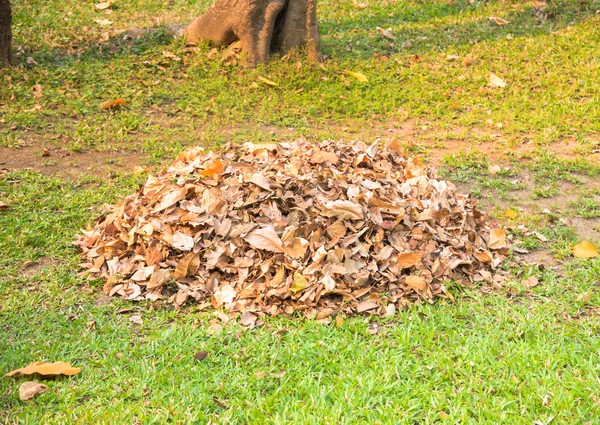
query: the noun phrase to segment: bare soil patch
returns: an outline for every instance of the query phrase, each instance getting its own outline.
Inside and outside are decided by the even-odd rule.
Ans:
[[[73,152],[57,148],[44,148],[37,144],[18,148],[0,147],[0,168],[12,170],[24,170],[28,169],[40,172],[45,175],[75,176],[88,173],[95,175],[105,176],[117,172],[129,173],[133,171],[135,166],[139,165],[143,156],[141,153],[120,151],[106,152],[91,151]]]

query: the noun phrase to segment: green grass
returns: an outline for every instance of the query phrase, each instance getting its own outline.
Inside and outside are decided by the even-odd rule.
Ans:
[[[410,154],[442,163],[440,175],[466,188],[495,219],[508,226],[521,247],[549,257],[527,265],[516,255],[504,264],[512,279],[496,290],[448,283],[457,302],[415,305],[389,319],[362,317],[346,319],[340,328],[300,318],[265,318],[265,326],[251,330],[231,322],[215,333],[216,316],[193,305],[176,312],[171,307],[104,299],[101,294],[102,283],[78,276],[80,258],[71,243],[75,234],[100,214],[102,203],[114,203],[145,181],[142,175],[126,173],[48,177],[32,171],[13,170],[0,177],[0,200],[10,207],[0,211],[0,374],[39,360],[65,360],[84,369],[79,376],[48,381],[49,391],[30,402],[20,402],[17,389],[26,378],[0,378],[0,422],[31,424],[168,424],[439,424],[600,424],[600,336],[599,313],[600,259],[576,260],[571,256],[572,245],[585,238],[599,245],[590,229],[598,225],[600,101],[600,60],[596,50],[600,40],[600,0],[549,1],[544,20],[527,1],[371,1],[361,10],[348,1],[320,0],[319,11],[326,59],[322,66],[310,63],[299,53],[249,71],[224,61],[223,51],[209,61],[207,45],[192,54],[166,32],[166,24],[187,22],[207,7],[209,1],[118,0],[112,14],[94,10],[93,1],[33,0],[13,4],[17,67],[0,72],[0,148],[53,147],[75,155],[92,151],[127,151],[137,153],[156,170],[187,145],[213,146],[228,142],[334,138],[374,140],[380,137],[399,137]],[[100,103],[119,97],[130,103],[119,111],[100,111]],[[117,32],[132,28],[157,29],[129,41]],[[104,157],[95,167],[128,166],[126,159]],[[577,233],[569,224],[570,217],[587,221],[590,232]],[[487,86],[490,72],[508,81],[504,90]],[[33,157],[50,168],[62,161],[55,152],[48,158]],[[519,223],[543,234],[548,243],[517,229]],[[362,71],[370,81],[360,84],[345,71]],[[375,27],[390,28],[397,40],[391,44]],[[487,19],[496,15],[512,22],[500,27]],[[541,284],[529,289],[521,282],[533,275]],[[138,311],[145,322],[140,326],[127,320]],[[276,88],[259,83],[259,75],[276,81]],[[508,207],[520,212],[515,220],[504,218]],[[210,353],[204,361],[193,360],[200,349]],[[371,323],[379,323],[379,334],[367,332]],[[93,19],[110,19],[110,27],[103,27]],[[490,175],[489,166],[503,165],[499,173]]]

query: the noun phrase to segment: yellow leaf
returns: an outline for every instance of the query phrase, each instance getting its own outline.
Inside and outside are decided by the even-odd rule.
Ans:
[[[588,241],[584,241],[574,246],[573,253],[574,257],[586,259],[593,258],[599,255],[598,249]]]
[[[268,85],[272,86],[276,86],[279,85],[275,82],[269,79],[265,78],[261,76],[258,76],[258,80]]]
[[[290,289],[291,292],[296,293],[304,289],[308,286],[308,282],[306,279],[300,272],[296,271],[294,274],[293,279],[294,277],[294,283]]]
[[[514,219],[518,217],[518,213],[516,211],[509,209],[505,211],[505,217],[510,219]]]
[[[346,72],[357,80],[361,82],[368,82],[368,78],[362,73],[360,72],[346,71]]]
[[[77,374],[81,371],[81,368],[77,368],[73,367],[67,362],[58,361],[53,363],[39,362],[35,362],[25,367],[9,372],[4,376],[12,376],[17,374],[28,375],[36,373],[42,375],[62,375],[71,376]]]

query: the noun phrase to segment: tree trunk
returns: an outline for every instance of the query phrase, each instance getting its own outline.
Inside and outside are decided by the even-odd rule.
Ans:
[[[267,62],[271,50],[279,50],[285,53],[293,48],[307,47],[310,57],[315,61],[320,61],[320,39],[318,22],[316,12],[316,0],[217,0],[214,6],[186,27],[184,33],[187,43],[193,45],[202,40],[211,42],[217,45],[229,45],[239,40],[242,52],[246,55],[247,65],[252,67],[259,63]]]
[[[11,58],[11,42],[12,38],[11,27],[11,9],[9,0],[0,0],[0,67],[7,64],[10,64]]]

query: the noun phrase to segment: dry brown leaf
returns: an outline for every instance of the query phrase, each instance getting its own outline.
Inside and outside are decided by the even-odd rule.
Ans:
[[[360,303],[357,308],[357,312],[361,313],[364,312],[375,309],[379,307],[379,304],[373,301],[369,300]]]
[[[255,248],[272,252],[281,253],[285,252],[283,248],[281,240],[275,231],[271,228],[267,228],[257,229],[252,231],[245,236],[243,239]]]
[[[174,273],[173,274],[173,279],[177,281],[185,278],[188,274],[192,275],[196,273],[199,267],[200,263],[200,259],[198,254],[190,253],[183,257],[177,265]]]
[[[584,241],[575,245],[573,249],[573,255],[577,258],[588,259],[593,258],[599,255],[598,249],[594,245],[587,241]]]
[[[421,253],[415,252],[406,252],[398,254],[397,259],[399,267],[404,269],[409,268],[421,263],[423,256]]]
[[[397,40],[396,39],[394,35],[388,30],[378,27],[376,27],[377,31],[378,31],[385,37],[393,41]]]
[[[412,275],[406,277],[406,284],[411,288],[420,293],[426,291],[427,289],[427,283],[425,279],[423,277],[419,276],[412,276]]]
[[[506,234],[503,228],[495,228],[490,231],[490,236],[488,246],[490,249],[495,250],[501,249],[507,247]]]
[[[45,376],[55,376],[62,375],[71,376],[77,374],[81,371],[81,368],[72,367],[68,362],[58,361],[53,363],[39,362],[35,362],[23,368],[14,370],[6,374],[5,376],[38,374]]]
[[[342,220],[348,219],[355,220],[360,220],[364,218],[362,209],[360,205],[354,202],[341,200],[333,201],[325,203],[320,214],[326,217],[336,217]]]
[[[247,311],[243,313],[241,317],[240,322],[243,326],[253,326],[257,320],[258,318],[256,315],[251,312]]]
[[[24,382],[20,385],[19,390],[19,396],[20,400],[24,401],[28,401],[45,392],[48,390],[48,386],[32,381]]]

